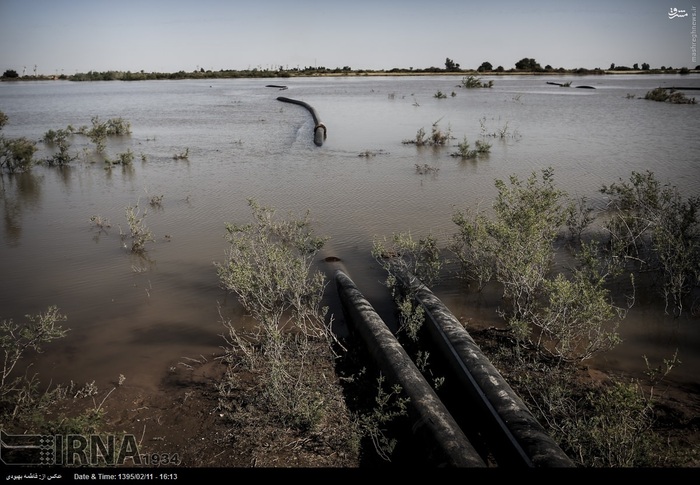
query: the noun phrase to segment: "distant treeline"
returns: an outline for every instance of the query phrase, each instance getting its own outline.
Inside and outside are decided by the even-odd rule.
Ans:
[[[232,78],[264,78],[277,77],[282,78],[312,76],[410,75],[433,74],[467,74],[471,73],[490,74],[573,74],[577,75],[602,74],[613,72],[628,72],[637,70],[628,67],[611,65],[610,69],[606,70],[599,68],[589,69],[583,68],[569,69],[552,67],[548,65],[543,68],[531,58],[529,63],[518,62],[516,68],[507,70],[500,66],[494,69],[487,61],[477,69],[462,69],[448,58],[445,68],[431,67],[422,69],[406,68],[394,68],[387,70],[354,70],[347,66],[341,68],[311,67],[288,69],[268,69],[256,68],[244,70],[224,70],[214,71],[201,68],[191,71],[181,71],[170,73],[137,71],[92,71],[70,75],[19,75],[15,70],[6,70],[0,79],[5,80],[57,80],[84,81],[110,81],[114,80],[127,81],[152,80],[209,79]],[[650,69],[645,63],[644,68],[637,71],[647,74],[684,74],[700,70],[700,66],[696,66],[694,70],[685,67],[678,69],[663,66],[659,69]]]

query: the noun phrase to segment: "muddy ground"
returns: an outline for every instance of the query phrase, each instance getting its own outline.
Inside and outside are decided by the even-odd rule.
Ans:
[[[358,468],[369,467],[386,468],[412,466],[432,466],[429,461],[423,461],[419,443],[403,444],[405,448],[398,447],[391,461],[381,459],[368,441],[358,448],[350,446],[352,430],[350,412],[343,403],[334,403],[335,409],[318,430],[308,435],[301,435],[289,429],[262,425],[259,420],[251,430],[238,426],[234,429],[219,408],[216,386],[224,377],[225,365],[219,360],[214,359],[187,369],[178,369],[165,376],[160,392],[150,393],[124,385],[118,387],[105,402],[107,428],[130,433],[137,437],[141,453],[158,455],[166,459],[177,457],[176,467],[230,468]],[[681,467],[700,468],[700,394],[697,389],[657,386],[658,431],[672,443],[683,447],[687,456]],[[609,378],[605,372],[581,366],[577,378],[591,384],[600,383]],[[498,344],[489,332],[473,332],[472,336],[483,349]],[[407,441],[411,441],[410,430],[397,431]],[[257,384],[250,381],[251,390]]]

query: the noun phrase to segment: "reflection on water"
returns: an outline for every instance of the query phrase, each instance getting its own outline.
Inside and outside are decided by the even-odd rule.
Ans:
[[[22,220],[24,212],[33,210],[38,204],[41,196],[41,183],[36,174],[29,172],[9,175],[2,178],[2,190],[1,194],[3,203],[3,218],[5,234],[7,244],[14,246],[18,244],[21,239],[22,231]]]
[[[70,143],[79,158],[64,169],[37,166],[31,173],[2,177],[1,317],[18,320],[56,304],[68,317],[69,336],[49,347],[35,369],[55,382],[88,380],[109,383],[123,373],[132,385],[157,386],[168,368],[186,357],[218,353],[223,329],[220,315],[239,320],[244,317],[233,298],[219,287],[213,263],[225,257],[224,223],[249,220],[248,197],[277,209],[279,214],[310,212],[317,232],[330,238],[318,262],[329,275],[340,264],[387,321],[392,315],[381,271],[369,255],[373,239],[397,232],[436,236],[443,244],[455,230],[451,217],[456,208],[488,208],[496,192],[493,181],[553,167],[557,185],[573,196],[585,196],[597,209],[606,205],[599,187],[628,177],[632,171],[652,170],[659,180],[676,184],[685,196],[700,193],[699,161],[700,147],[698,105],[671,105],[638,99],[658,85],[700,85],[698,76],[641,76],[637,75],[555,79],[594,86],[593,90],[555,87],[539,76],[495,77],[493,89],[462,89],[456,77],[303,78],[286,80],[285,95],[312,104],[329,131],[323,147],[313,145],[313,121],[304,108],[277,101],[278,90],[264,87],[270,80],[229,80],[75,83],[66,82],[0,83],[0,109],[10,118],[2,134],[40,140],[48,130],[89,125],[93,115],[103,120],[120,117],[131,122],[132,135],[108,141],[109,157],[132,150],[134,163],[105,170],[88,139],[75,136]],[[675,376],[695,383],[700,364],[700,327],[696,317],[668,318],[658,304],[636,306],[622,325],[624,344],[601,360],[611,367],[638,371],[644,369],[642,354],[659,363],[678,347],[682,364]],[[455,314],[474,323],[500,325],[496,312],[498,295],[469,293],[451,280],[435,288]],[[128,230],[124,208],[136,205],[147,211],[146,223],[157,239],[148,245],[147,259],[137,259],[124,248],[121,235]],[[452,146],[437,149],[402,143],[423,128],[428,134],[434,124],[454,137]],[[488,157],[466,161],[450,156],[465,136],[472,144],[485,135],[493,146]],[[416,165],[436,168],[427,174],[416,173]],[[48,149],[40,144],[39,157],[48,157]],[[159,206],[149,204],[153,197],[163,197]],[[90,220],[98,215],[103,224],[97,227]],[[449,94],[445,100],[434,97],[437,91]],[[186,151],[187,159],[174,159]]]

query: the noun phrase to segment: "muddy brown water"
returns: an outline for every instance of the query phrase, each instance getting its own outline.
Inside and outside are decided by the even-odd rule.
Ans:
[[[0,110],[10,117],[2,135],[40,140],[48,130],[89,125],[94,115],[103,121],[120,116],[131,124],[132,135],[107,141],[107,155],[133,151],[133,164],[108,170],[94,158],[92,143],[76,135],[70,149],[80,158],[64,168],[37,166],[29,174],[2,175],[0,249],[0,318],[19,320],[55,304],[67,317],[68,336],[46,347],[33,366],[43,382],[95,382],[101,388],[111,387],[122,374],[130,385],[156,388],[170,369],[192,358],[213,358],[223,346],[221,315],[239,323],[247,320],[234,298],[219,287],[214,264],[225,257],[224,223],[250,220],[249,197],[276,209],[279,216],[309,212],[317,234],[330,237],[317,262],[329,276],[342,267],[387,320],[393,315],[382,272],[370,255],[373,239],[401,232],[436,236],[442,246],[456,229],[451,220],[454,209],[488,207],[496,193],[493,181],[553,167],[557,185],[573,196],[585,196],[597,210],[606,206],[600,185],[628,179],[632,171],[652,170],[660,180],[677,185],[685,196],[700,194],[700,106],[664,104],[638,99],[658,85],[700,85],[699,76],[618,76],[553,78],[592,86],[596,89],[574,89],[549,85],[539,76],[495,77],[493,89],[462,89],[456,76],[285,79],[285,95],[314,105],[329,134],[322,148],[313,144],[313,121],[305,108],[276,101],[279,90],[265,86],[280,79],[201,80],[124,82],[0,82]],[[681,363],[671,378],[697,389],[700,366],[700,321],[687,310],[679,319],[664,314],[659,295],[643,291],[621,327],[623,345],[595,360],[596,365],[638,373],[645,371],[644,355],[657,364],[677,351]],[[496,313],[500,303],[496,292],[472,293],[450,279],[435,287],[435,292],[459,318],[483,325],[502,325]],[[123,245],[120,233],[128,230],[124,208],[135,205],[147,210],[146,223],[155,236],[143,257],[132,255]],[[492,146],[489,156],[464,161],[451,155],[465,136],[471,142],[502,130],[505,137],[486,137]],[[454,137],[449,147],[435,148],[404,144],[422,128],[429,134],[434,124]],[[420,174],[415,167],[426,164],[438,170]],[[90,222],[94,215],[106,221],[102,230]],[[48,157],[49,149],[40,143],[37,158]],[[161,206],[148,205],[153,196],[162,196]],[[173,158],[187,151],[188,159]],[[448,98],[434,97],[439,90]]]

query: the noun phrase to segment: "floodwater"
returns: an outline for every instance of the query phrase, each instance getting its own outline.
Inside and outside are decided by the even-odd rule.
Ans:
[[[684,196],[700,195],[700,105],[672,105],[638,99],[656,86],[700,86],[699,76],[614,75],[558,78],[534,76],[495,77],[492,89],[462,89],[459,77],[361,77],[114,82],[0,82],[0,110],[10,117],[2,135],[40,140],[48,130],[91,125],[91,119],[123,118],[131,124],[132,135],[108,141],[106,153],[113,158],[130,149],[135,157],[131,166],[108,169],[94,158],[94,146],[83,137],[72,138],[71,150],[80,157],[65,168],[37,166],[28,174],[2,176],[0,252],[0,318],[20,321],[55,304],[67,317],[68,336],[46,347],[33,368],[43,382],[95,382],[101,388],[110,387],[122,374],[129,384],[151,388],[159,386],[170,368],[195,357],[211,359],[224,345],[222,318],[246,320],[234,297],[220,288],[214,264],[225,257],[225,223],[250,221],[249,197],[276,209],[279,216],[310,214],[316,233],[330,238],[319,257],[319,267],[331,276],[336,268],[344,269],[383,317],[392,318],[383,273],[370,254],[374,238],[409,232],[415,237],[434,235],[443,247],[456,229],[451,219],[455,209],[489,207],[496,193],[493,181],[553,167],[556,184],[572,197],[585,196],[597,210],[605,206],[600,186],[628,178],[633,171],[652,170],[659,180],[678,186]],[[639,298],[620,328],[625,343],[596,361],[600,366],[640,373],[645,367],[643,355],[656,365],[677,351],[682,364],[672,372],[677,381],[697,388],[700,368],[700,321],[688,311],[677,319],[664,314],[660,296]],[[478,324],[499,325],[497,297],[468,293],[453,279],[436,286],[435,292],[457,316]],[[147,211],[146,223],[157,239],[148,245],[145,257],[135,256],[123,247],[120,231],[128,231],[124,208],[136,205]],[[450,155],[465,136],[473,145],[482,135],[505,131],[505,138],[487,138],[493,144],[489,156],[465,161]],[[434,124],[454,137],[450,146],[437,149],[404,144],[422,128],[429,134]],[[303,107],[277,101],[278,95],[303,100],[315,108],[329,135],[321,148],[313,143],[313,120]],[[93,216],[108,222],[102,231],[90,222]],[[426,164],[438,170],[422,175],[415,168]],[[573,82],[570,88],[547,85],[546,81]],[[163,196],[160,207],[149,206],[150,198]],[[49,156],[42,143],[37,158]],[[331,290],[328,304],[337,311]],[[265,85],[286,84],[283,91]],[[340,258],[339,262],[325,263],[327,257]],[[186,151],[188,159],[173,159]]]

